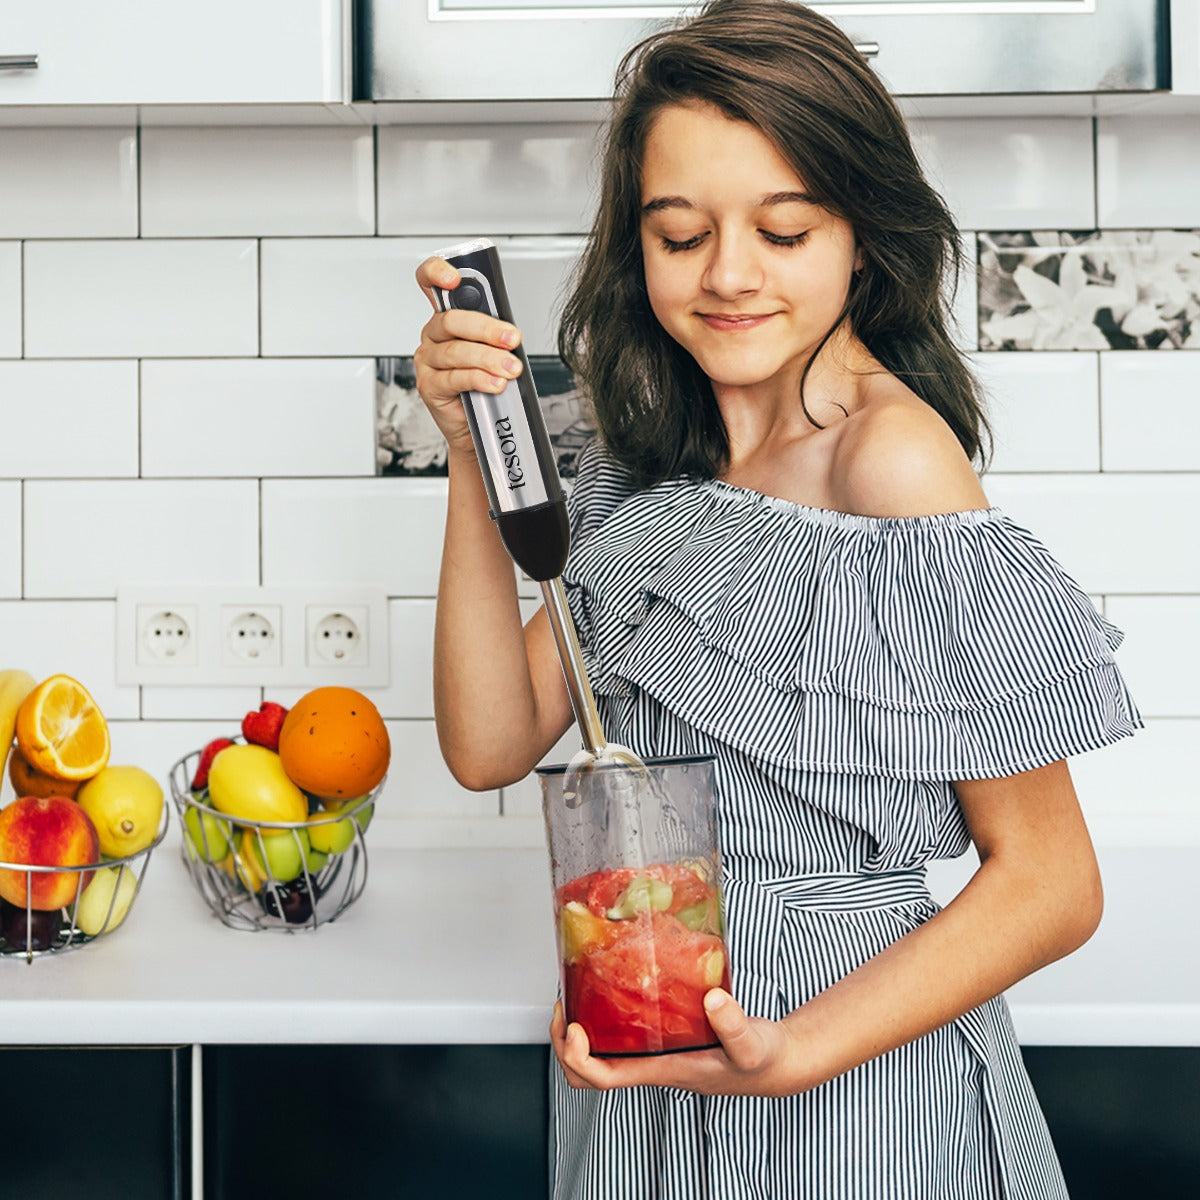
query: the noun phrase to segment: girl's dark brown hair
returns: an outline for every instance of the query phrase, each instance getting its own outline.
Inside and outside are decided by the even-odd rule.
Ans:
[[[715,478],[728,463],[728,441],[711,385],[691,356],[664,331],[651,309],[644,280],[641,246],[641,164],[648,133],[662,107],[688,101],[708,102],[730,117],[754,126],[776,146],[818,204],[850,222],[863,256],[863,269],[854,275],[842,316],[826,334],[821,347],[844,320],[878,361],[945,418],[970,458],[982,460],[987,427],[980,386],[948,334],[947,272],[957,281],[962,255],[958,232],[947,206],[924,178],[902,116],[885,88],[849,40],[832,22],[791,0],[713,0],[687,23],[655,33],[627,52],[618,70],[615,108],[604,153],[599,211],[563,314],[559,337],[560,355],[584,385],[607,449],[644,486],[678,475]]]

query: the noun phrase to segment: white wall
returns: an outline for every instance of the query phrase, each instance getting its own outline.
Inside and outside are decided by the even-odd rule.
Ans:
[[[467,235],[503,236],[506,269],[531,352],[552,353],[558,293],[591,212],[595,128],[589,125],[438,127],[0,128],[0,665],[77,675],[93,692],[112,722],[115,761],[138,761],[164,778],[174,759],[230,728],[263,698],[258,689],[127,687],[115,684],[115,588],[152,582],[291,586],[331,580],[382,586],[391,598],[392,684],[372,694],[388,721],[396,752],[382,822],[399,841],[519,841],[536,837],[534,787],[474,795],[453,784],[439,758],[431,717],[430,636],[444,494],[441,482],[374,477],[374,357],[411,353],[428,310],[412,272],[427,252]],[[1076,760],[1075,776],[1099,842],[1200,841],[1198,805],[1200,557],[1192,514],[1200,510],[1200,354],[1155,351],[978,353],[979,366],[994,395],[999,452],[986,484],[991,499],[1035,531],[1129,636],[1119,656],[1150,727],[1129,743]],[[914,126],[920,151],[967,234],[985,230],[1200,228],[1200,172],[1193,118],[934,119]],[[977,348],[973,284],[967,280],[957,303],[965,346]]]

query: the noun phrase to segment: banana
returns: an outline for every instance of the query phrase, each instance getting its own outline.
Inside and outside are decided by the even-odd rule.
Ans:
[[[23,702],[37,685],[37,681],[26,671],[14,668],[0,670],[0,781],[4,780],[4,771],[14,738],[17,713]]]

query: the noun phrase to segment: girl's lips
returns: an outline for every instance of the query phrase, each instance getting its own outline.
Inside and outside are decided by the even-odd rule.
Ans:
[[[723,331],[738,331],[756,328],[770,319],[771,314],[736,314],[698,313],[701,320],[711,328]]]

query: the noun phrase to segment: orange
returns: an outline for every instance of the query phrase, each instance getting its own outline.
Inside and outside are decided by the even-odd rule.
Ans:
[[[72,781],[58,779],[35,769],[30,765],[19,748],[14,746],[8,763],[8,774],[16,796],[46,798],[59,796],[73,800],[83,781],[78,780]]]
[[[298,787],[320,798],[347,798],[361,796],[375,788],[386,774],[390,758],[390,740],[383,720],[375,706],[365,695],[352,688],[328,686],[311,690],[291,707],[280,730],[278,751],[285,773]]]
[[[17,714],[16,729],[17,746],[30,766],[47,775],[66,780],[85,780],[97,774],[107,763],[110,751],[109,731],[105,718],[86,688],[70,676],[59,674],[44,680],[24,700]]]

